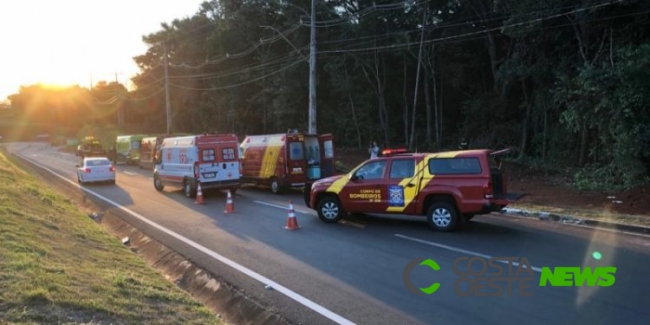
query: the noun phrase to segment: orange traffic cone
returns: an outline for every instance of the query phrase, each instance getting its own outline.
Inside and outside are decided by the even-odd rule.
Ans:
[[[199,183],[197,188],[197,192],[196,197],[195,204],[205,204],[204,199],[201,187],[201,184]]]
[[[288,211],[288,215],[285,227],[285,229],[290,230],[295,230],[299,228],[295,214],[294,208],[291,200],[290,202]]]
[[[229,188],[227,195],[227,199],[226,206],[224,212],[225,213],[231,213],[235,212],[235,209],[230,189]]]

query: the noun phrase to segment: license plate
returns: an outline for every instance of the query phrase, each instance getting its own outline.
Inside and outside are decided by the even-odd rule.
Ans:
[[[214,173],[205,173],[202,175],[206,178],[213,178],[217,175]]]

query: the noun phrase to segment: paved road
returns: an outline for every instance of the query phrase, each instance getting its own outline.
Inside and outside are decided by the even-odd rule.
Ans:
[[[468,229],[455,233],[430,232],[423,220],[415,218],[397,218],[360,216],[346,222],[332,225],[322,223],[313,212],[305,208],[299,194],[272,195],[265,189],[242,189],[234,198],[236,214],[224,214],[225,194],[218,192],[206,193],[206,204],[197,206],[175,189],[166,189],[161,193],[154,191],[150,171],[119,165],[116,186],[86,186],[91,190],[273,281],[318,305],[312,308],[301,305],[278,290],[264,290],[265,285],[173,238],[161,233],[157,238],[245,291],[263,303],[275,308],[293,322],[307,324],[330,324],[335,323],[313,309],[319,309],[326,315],[343,317],[338,321],[363,324],[646,324],[650,316],[650,296],[643,291],[650,286],[650,238],[646,237],[497,215],[476,217]],[[513,285],[513,295],[461,297],[454,292],[454,284],[458,277],[452,270],[453,261],[462,256],[475,257],[526,257],[533,269],[533,280],[525,291],[533,294],[529,297],[518,296],[519,285]],[[615,285],[608,287],[539,287],[540,268],[547,266],[611,266],[618,267]],[[7,145],[13,151],[33,160],[72,181],[76,181],[74,170],[75,157],[35,145]],[[438,272],[423,266],[414,267],[409,278],[415,287],[427,287],[435,281],[441,284],[439,290],[430,295],[416,295],[406,288],[402,277],[405,267],[415,258],[435,260],[441,266]],[[287,214],[286,207],[290,199],[294,200],[300,231],[283,230]],[[602,254],[600,261],[593,258],[594,251]],[[459,288],[466,292],[470,287],[463,283]],[[496,292],[488,287],[480,292]],[[478,262],[472,269],[480,269]]]

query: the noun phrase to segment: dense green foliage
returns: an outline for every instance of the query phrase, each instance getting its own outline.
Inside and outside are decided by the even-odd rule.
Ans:
[[[381,144],[423,150],[455,148],[461,136],[471,138],[471,147],[517,147],[522,158],[535,159],[551,165],[580,167],[577,184],[584,187],[629,187],[647,181],[650,168],[650,113],[647,108],[650,101],[650,2],[629,0],[473,0],[459,1],[437,0],[382,1],[321,0],[317,7],[318,133],[334,133],[339,145],[364,147],[373,138]],[[132,116],[126,122],[148,131],[165,132],[165,52],[167,57],[174,132],[228,131],[243,135],[276,132],[297,127],[306,129],[308,116],[310,0],[223,0],[204,2],[195,15],[161,25],[161,30],[143,37],[150,50],[135,59],[142,71],[134,80],[139,89],[117,99]]]

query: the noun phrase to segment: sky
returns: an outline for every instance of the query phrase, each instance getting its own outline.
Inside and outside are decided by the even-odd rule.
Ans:
[[[0,102],[6,101],[7,96],[17,93],[21,85],[46,84],[65,86],[78,85],[88,88],[99,81],[117,81],[131,87],[129,79],[139,71],[132,57],[147,53],[147,47],[142,41],[142,36],[160,31],[162,23],[170,23],[175,19],[182,19],[191,16],[197,12],[203,0],[113,0],[109,1],[93,0],[0,0]]]

